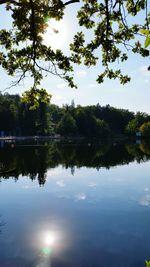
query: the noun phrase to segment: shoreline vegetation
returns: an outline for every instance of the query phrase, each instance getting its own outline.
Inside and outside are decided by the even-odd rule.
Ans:
[[[47,104],[40,102],[38,108],[32,109],[29,104],[22,102],[22,98],[18,95],[0,94],[0,140],[11,140],[44,139],[60,140],[69,139],[75,140],[92,139],[111,139],[118,138],[124,139],[129,137],[136,138],[150,138],[150,115],[143,112],[139,112],[135,113],[128,110],[112,107],[110,105],[102,106],[98,103],[97,105],[84,106],[76,105],[73,100],[70,105],[66,104],[61,107],[51,103]]]

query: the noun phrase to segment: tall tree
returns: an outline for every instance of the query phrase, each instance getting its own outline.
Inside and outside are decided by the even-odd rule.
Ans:
[[[77,128],[76,122],[72,116],[67,112],[66,112],[58,124],[57,131],[58,133],[65,136],[66,135],[74,135],[76,134],[78,129]]]

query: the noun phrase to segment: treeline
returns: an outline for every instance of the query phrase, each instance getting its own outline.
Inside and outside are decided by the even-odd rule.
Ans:
[[[106,137],[123,134],[129,134],[133,135],[140,131],[142,135],[150,135],[150,115],[140,112],[134,113],[124,109],[118,109],[107,105],[103,107],[99,104],[90,106],[83,107],[79,105],[75,106],[74,101],[69,105],[65,105],[62,107],[52,104],[47,105],[41,102],[39,103],[39,107],[35,110],[31,110],[28,104],[22,102],[19,95],[0,94],[0,135],[3,136],[14,135],[19,136],[26,135],[50,135],[59,134],[62,136],[81,136],[89,138],[94,137]]]

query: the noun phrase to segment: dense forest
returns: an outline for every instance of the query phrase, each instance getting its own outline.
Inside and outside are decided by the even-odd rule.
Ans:
[[[135,113],[124,109],[115,108],[108,105],[103,107],[99,104],[90,106],[83,107],[79,105],[75,106],[74,100],[70,105],[65,105],[61,107],[53,104],[47,104],[40,101],[38,109],[31,109],[29,104],[25,103],[19,95],[0,94],[0,133],[1,137],[6,136],[25,136],[40,135],[45,136],[58,134],[61,136],[71,136],[91,138],[96,137],[96,138],[103,137],[110,137],[123,134],[134,135],[139,131],[144,136],[150,135],[150,115],[140,112]]]

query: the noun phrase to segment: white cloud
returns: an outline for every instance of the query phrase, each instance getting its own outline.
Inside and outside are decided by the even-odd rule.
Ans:
[[[60,83],[55,86],[59,89],[64,89],[66,86],[66,84],[64,83]]]
[[[63,180],[60,180],[55,183],[60,187],[65,187],[65,184]]]
[[[52,98],[51,103],[57,104],[58,105],[62,105],[60,104],[65,103],[65,98],[63,96],[57,95],[52,95]]]
[[[76,75],[80,78],[82,78],[86,76],[87,74],[88,73],[84,70],[80,70],[76,72]]]
[[[62,100],[64,98],[62,96],[58,95],[53,95],[52,98],[52,100]]]

